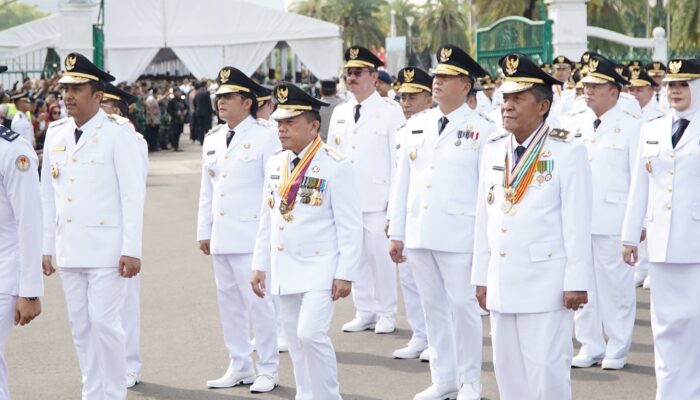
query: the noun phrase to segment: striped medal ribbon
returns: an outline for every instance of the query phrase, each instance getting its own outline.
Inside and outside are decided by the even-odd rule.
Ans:
[[[546,140],[549,128],[547,124],[543,123],[536,132],[535,136],[523,155],[517,163],[511,174],[511,169],[513,153],[512,146],[512,141],[509,141],[505,158],[505,172],[504,177],[505,199],[500,210],[507,214],[513,210],[513,206],[519,202],[533,179],[540,155],[542,149]]]
[[[290,171],[291,155],[291,151],[286,151],[286,161],[283,165],[281,173],[281,179],[282,183],[278,192],[281,199],[279,209],[284,219],[289,222],[294,218],[291,213],[294,208],[296,197],[299,190],[305,174],[313,158],[320,148],[323,142],[318,135],[311,144],[309,151],[303,157],[293,171]]]

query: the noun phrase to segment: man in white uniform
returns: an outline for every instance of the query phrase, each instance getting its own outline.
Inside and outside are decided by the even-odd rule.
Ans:
[[[260,224],[256,240],[251,283],[257,296],[279,295],[283,324],[293,366],[296,385],[296,400],[340,400],[336,357],[328,332],[332,318],[335,301],[350,294],[352,283],[356,280],[362,245],[362,218],[357,180],[351,163],[336,151],[324,145],[318,133],[321,125],[319,109],[327,105],[290,83],[282,82],[275,87],[273,95],[278,106],[273,116],[279,123],[279,137],[284,150],[271,157],[266,169]]]
[[[634,282],[634,272],[623,263],[619,256],[619,244],[636,149],[642,121],[639,116],[623,109],[618,101],[621,87],[630,83],[624,77],[617,73],[615,65],[604,57],[594,54],[589,59],[587,75],[582,79],[586,104],[586,109],[571,116],[567,122],[568,131],[581,135],[581,139],[587,150],[592,176],[592,255],[594,268],[595,284],[588,292],[588,306],[576,312],[575,321],[576,338],[582,345],[578,355],[571,361],[574,367],[583,368],[601,364],[603,369],[620,369],[624,367],[631,344],[636,310],[636,298]]]
[[[43,295],[43,280],[41,274],[41,243],[38,239],[42,233],[41,208],[41,201],[37,169],[38,161],[32,146],[17,134],[0,124],[0,241],[1,245],[0,250],[0,399],[10,399],[8,384],[8,371],[4,356],[6,342],[13,325],[27,325],[41,312],[41,303],[39,297]],[[0,73],[7,69],[0,66]]]
[[[433,97],[439,106],[409,120],[405,128],[407,133],[400,152],[397,178],[392,196],[389,233],[391,240],[390,253],[393,261],[399,263],[409,260],[425,311],[428,342],[432,351],[430,361],[432,385],[415,396],[414,400],[440,400],[445,398],[465,400],[480,399],[481,383],[482,322],[478,312],[473,286],[469,282],[473,249],[474,219],[480,155],[486,138],[495,129],[494,125],[466,105],[466,98],[476,79],[484,75],[485,71],[465,52],[456,46],[447,45],[440,48],[437,53],[439,63],[435,70],[433,85]]]
[[[258,104],[256,94],[261,87],[235,67],[224,67],[219,71],[216,98],[219,118],[227,122],[216,127],[205,136],[202,152],[202,168],[197,236],[200,249],[204,254],[212,256],[216,281],[218,303],[224,338],[230,357],[230,362],[224,377],[206,382],[209,388],[220,388],[251,384],[251,392],[269,392],[277,386],[279,359],[276,338],[275,314],[271,297],[260,299],[249,288],[250,271],[260,214],[261,193],[263,189],[265,165],[270,157],[280,146],[274,128],[255,119]],[[253,349],[248,331],[252,320],[259,359],[256,373],[251,356]]]
[[[33,126],[26,113],[31,110],[31,102],[26,92],[13,96],[14,103],[16,108],[16,112],[12,120],[11,128],[14,132],[19,133],[33,148],[35,143],[34,130]]]
[[[700,347],[697,342],[700,329],[700,247],[696,244],[700,233],[700,204],[698,200],[698,188],[700,184],[700,77],[700,64],[699,60],[676,59],[669,61],[666,79],[671,112],[660,118],[648,122],[643,125],[622,233],[624,261],[633,266],[638,260],[638,245],[645,229],[648,242],[649,271],[651,282],[651,323],[654,340],[655,362],[658,400],[695,399],[700,398],[700,381],[697,374],[700,369]]]
[[[347,86],[355,97],[337,106],[332,114],[327,144],[345,154],[354,168],[360,184],[360,202],[363,215],[364,242],[358,280],[354,286],[353,299],[356,309],[355,318],[341,327],[346,332],[356,332],[372,329],[377,333],[390,333],[394,331],[397,305],[397,282],[395,268],[386,252],[388,241],[383,231],[390,189],[395,169],[396,131],[406,122],[401,109],[395,101],[380,96],[374,88],[377,77],[377,68],[384,65],[370,50],[355,45],[345,51],[345,70]]]
[[[531,60],[519,53],[510,53],[499,61],[507,78],[500,89],[504,94],[504,128],[489,138],[482,156],[476,217],[473,284],[477,285],[477,297],[482,308],[490,310],[494,366],[501,400],[571,400],[570,364],[573,354],[572,336],[573,324],[573,311],[586,302],[586,293],[592,282],[590,251],[590,225],[586,223],[591,217],[591,177],[585,147],[571,142],[571,133],[549,128],[545,121],[552,102],[552,85],[561,83],[545,73]]]
[[[667,86],[663,83],[667,70],[666,65],[659,61],[654,61],[646,66],[646,70],[651,78],[659,85],[654,88],[655,93],[654,97],[664,111],[669,111],[670,107],[669,100],[667,94]]]
[[[48,275],[54,272],[52,260],[54,256],[63,284],[75,346],[83,378],[82,399],[126,399],[125,379],[126,375],[125,337],[121,318],[126,290],[126,279],[140,273],[143,212],[146,191],[139,139],[125,118],[107,114],[99,108],[104,92],[103,81],[114,80],[112,76],[100,70],[85,57],[77,53],[70,53],[65,60],[66,72],[59,82],[64,85],[64,98],[69,116],[50,125],[46,135],[41,184],[44,222],[43,249],[43,272]]]

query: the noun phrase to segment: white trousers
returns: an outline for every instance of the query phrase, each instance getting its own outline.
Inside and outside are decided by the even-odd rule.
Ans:
[[[408,249],[406,256],[410,263],[419,291],[425,315],[428,343],[432,350],[430,363],[431,373],[433,383],[454,383],[458,385],[480,381],[482,357],[482,321],[477,311],[478,306],[475,295],[475,288],[470,283],[472,255],[468,253],[452,253],[419,249]]]
[[[563,309],[555,312],[520,314],[502,314],[494,311],[490,314],[494,367],[501,400],[568,400],[572,399],[570,372],[573,355],[572,333],[573,323],[573,312]]]
[[[355,315],[366,321],[373,321],[380,317],[395,321],[397,309],[397,279],[394,264],[388,255],[389,241],[384,232],[385,212],[377,213],[363,213],[363,247],[357,282],[353,284],[352,297],[357,311]]]
[[[413,333],[411,341],[417,343],[427,344],[427,337],[424,311],[422,306],[419,292],[415,280],[414,273],[411,264],[408,260],[399,264],[399,275],[402,291],[406,315],[408,323],[411,328]]]
[[[330,338],[327,333],[332,319],[334,307],[330,290],[325,290],[279,296],[283,325],[289,348],[289,354],[292,361],[296,386],[296,393],[295,400],[340,400],[336,355]]]
[[[126,285],[126,294],[122,314],[122,323],[125,334],[125,342],[126,368],[127,372],[138,377],[141,373],[142,363],[140,351],[140,319],[141,315],[140,306],[140,274],[127,280]]]
[[[651,263],[649,271],[651,282],[651,323],[655,347],[655,365],[657,385],[656,400],[700,399],[700,316],[700,264],[685,264]]]
[[[278,372],[279,360],[276,337],[275,314],[271,295],[261,299],[255,295],[250,285],[252,258],[252,253],[240,254],[212,255],[217,292],[218,306],[225,344],[228,350],[231,360],[229,367],[229,372],[245,372],[253,370],[253,362],[252,357],[253,347],[250,340],[249,328],[251,321],[256,341],[256,347],[259,358],[257,365],[258,374],[274,375]],[[269,277],[265,286],[269,288]]]
[[[72,335],[83,379],[82,400],[126,400],[125,378],[126,374],[125,335],[122,324],[122,312],[127,281],[119,275],[117,268],[59,268],[71,324]]]
[[[638,249],[639,262],[637,264],[635,268],[635,273],[641,276],[646,277],[648,274],[649,266],[647,244],[646,240],[639,244]]]
[[[636,294],[634,282],[634,269],[625,264],[620,254],[620,236],[592,235],[592,249],[595,285],[593,290],[588,291],[588,302],[583,309],[575,311],[575,337],[582,344],[580,354],[593,358],[604,358],[616,360],[626,359],[632,340],[636,310]],[[604,334],[608,337],[607,345]]]
[[[8,370],[4,356],[5,352],[6,343],[14,323],[15,312],[16,296],[4,294],[0,294],[0,400],[10,400],[10,395],[8,385]]]

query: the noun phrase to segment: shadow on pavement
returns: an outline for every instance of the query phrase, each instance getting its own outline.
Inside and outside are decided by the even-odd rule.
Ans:
[[[186,389],[153,383],[146,382],[142,382],[128,391],[139,394],[137,398],[146,398],[156,400],[212,400],[261,399],[260,395],[251,394],[247,386],[225,389],[195,389]],[[280,386],[273,391],[265,394],[265,398],[276,399],[289,399],[294,397],[296,389],[288,387]]]

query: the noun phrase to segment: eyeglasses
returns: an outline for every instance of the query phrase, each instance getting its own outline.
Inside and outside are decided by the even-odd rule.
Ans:
[[[53,115],[60,115],[60,111],[54,111],[50,113]]]
[[[344,77],[348,78],[349,77],[353,76],[360,77],[365,71],[369,72],[369,69],[354,69],[352,70],[346,70],[344,73]]]

